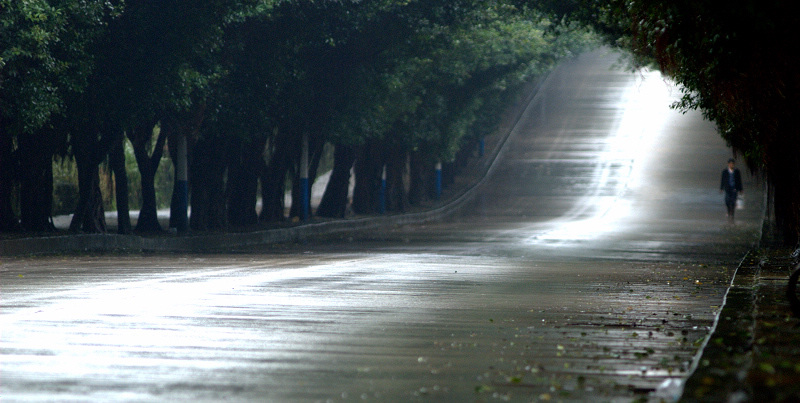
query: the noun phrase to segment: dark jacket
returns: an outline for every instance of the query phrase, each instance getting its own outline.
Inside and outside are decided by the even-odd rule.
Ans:
[[[727,192],[731,192],[735,191],[739,192],[743,190],[742,183],[741,174],[739,169],[734,169],[734,180],[735,184],[734,189],[730,187],[729,175],[730,175],[729,171],[726,167],[722,172],[720,189]]]

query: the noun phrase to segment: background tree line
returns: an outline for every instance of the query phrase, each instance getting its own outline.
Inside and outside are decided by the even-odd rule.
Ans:
[[[77,167],[79,199],[70,230],[89,232],[105,231],[98,167],[103,162],[113,174],[120,233],[132,232],[129,216],[125,142],[130,142],[140,175],[142,201],[137,231],[159,231],[154,180],[166,149],[175,162],[176,145],[181,138],[188,139],[192,229],[213,230],[285,219],[284,193],[289,186],[298,197],[302,139],[307,138],[310,158],[310,178],[313,182],[325,144],[334,146],[334,169],[317,215],[342,218],[346,211],[351,168],[356,174],[352,208],[356,213],[376,212],[376,199],[382,172],[386,166],[390,210],[401,211],[430,197],[430,174],[436,161],[449,161],[492,129],[503,108],[520,85],[591,42],[585,31],[551,23],[540,10],[513,1],[407,0],[317,1],[312,0],[28,0],[0,0],[0,230],[52,231],[53,160],[73,158]],[[297,216],[299,207],[294,196],[290,215]],[[256,209],[259,187],[262,210]]]
[[[736,152],[742,156],[751,170],[763,174],[769,186],[769,201],[776,221],[775,232],[789,246],[796,245],[800,236],[800,95],[799,54],[796,50],[795,36],[800,17],[792,8],[793,2],[773,0],[760,1],[750,0],[736,2],[683,0],[671,1],[647,0],[632,1],[624,0],[545,0],[521,2],[548,12],[554,20],[575,22],[590,26],[603,35],[608,43],[632,52],[635,67],[650,65],[655,66],[682,86],[683,99],[675,106],[683,110],[700,109],[709,120],[716,123],[718,130]]]

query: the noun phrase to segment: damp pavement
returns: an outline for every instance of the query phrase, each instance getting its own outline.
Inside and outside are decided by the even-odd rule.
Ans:
[[[653,73],[631,74],[615,68],[617,57],[600,50],[566,62],[540,83],[497,136],[486,140],[491,152],[473,167],[480,177],[439,207],[412,214],[322,222],[251,233],[151,237],[96,235],[4,239],[0,243],[0,399],[4,401],[476,401],[725,401],[797,400],[797,321],[789,313],[781,292],[793,264],[788,251],[761,243],[765,197],[756,178],[745,175],[746,202],[733,223],[726,222],[718,176],[730,153],[711,125],[695,113],[682,114],[668,108],[680,92]]]

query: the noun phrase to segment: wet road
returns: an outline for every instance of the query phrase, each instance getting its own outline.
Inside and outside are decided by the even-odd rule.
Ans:
[[[513,131],[500,163],[472,206],[446,222],[389,229],[300,245],[273,247],[227,255],[24,258],[2,260],[0,314],[0,396],[1,400],[155,401],[426,401],[628,400],[649,395],[665,378],[684,378],[708,332],[739,259],[757,238],[762,196],[752,178],[745,178],[747,201],[734,226],[727,223],[718,184],[720,172],[730,154],[712,126],[695,113],[683,115],[667,107],[680,94],[654,74],[633,74],[611,69],[617,57],[596,51],[565,64],[549,77]]]

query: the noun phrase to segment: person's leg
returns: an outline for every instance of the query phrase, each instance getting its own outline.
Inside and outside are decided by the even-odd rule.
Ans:
[[[726,192],[725,201],[728,213],[728,217],[729,221],[733,222],[736,206],[736,202],[737,196],[736,192]]]

